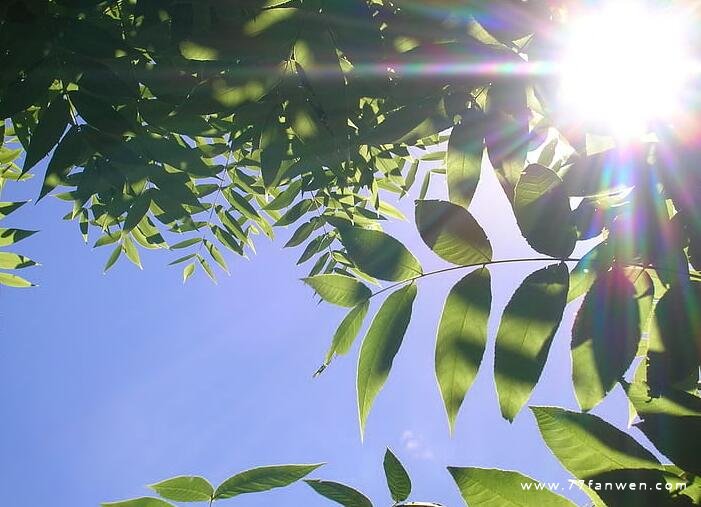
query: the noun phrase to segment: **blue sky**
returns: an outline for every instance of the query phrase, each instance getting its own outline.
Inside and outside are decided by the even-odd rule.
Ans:
[[[449,465],[517,469],[540,480],[565,482],[568,476],[541,441],[532,415],[526,409],[512,425],[500,418],[493,381],[493,341],[502,309],[521,280],[543,263],[491,267],[494,294],[488,349],[478,377],[462,408],[454,437],[450,437],[432,365],[436,326],[447,291],[464,273],[452,273],[421,280],[412,322],[392,372],[369,417],[364,444],[360,440],[355,402],[355,370],[358,342],[350,355],[336,360],[319,379],[311,378],[344,311],[315,301],[312,292],[299,281],[309,268],[294,266],[300,251],[280,248],[294,229],[279,231],[275,243],[259,238],[257,255],[250,260],[231,258],[232,276],[222,275],[215,286],[200,273],[183,286],[179,269],[165,265],[175,257],[165,252],[142,253],[143,272],[123,259],[105,276],[101,271],[110,250],[93,250],[82,242],[75,223],[61,221],[68,205],[49,197],[7,219],[8,224],[42,230],[13,249],[43,264],[24,273],[41,286],[26,290],[0,289],[1,307],[0,400],[4,415],[0,435],[0,484],[5,505],[73,507],[149,494],[144,485],[175,475],[199,474],[216,483],[243,469],[264,464],[328,462],[310,477],[343,481],[363,491],[380,505],[390,505],[381,466],[385,446],[391,446],[414,478],[413,500],[437,501],[454,507],[463,504],[445,468]],[[519,234],[492,174],[485,172],[472,210],[491,238],[496,259],[534,255]],[[569,340],[574,306],[569,306],[540,383],[530,403],[576,408],[570,377]],[[301,483],[287,489],[226,500],[222,505],[267,506],[275,504],[315,506],[333,505]],[[389,230],[413,250],[427,270],[445,265],[422,244],[412,222],[390,224]],[[628,410],[619,389],[594,411],[624,429]],[[36,197],[37,184],[9,186],[2,200]],[[410,199],[401,204],[411,217]],[[443,184],[435,179],[436,198]],[[569,492],[581,504],[584,496]]]

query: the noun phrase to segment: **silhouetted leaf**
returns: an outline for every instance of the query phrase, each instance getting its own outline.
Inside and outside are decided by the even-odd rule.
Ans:
[[[69,103],[62,95],[57,95],[40,115],[38,125],[32,135],[23,166],[23,173],[32,168],[35,164],[47,155],[60,139],[70,121]]]
[[[417,291],[416,285],[411,283],[391,294],[381,306],[372,323],[362,343],[358,364],[357,383],[358,405],[361,433],[363,432],[367,418],[375,398],[383,386],[390,372],[394,358],[401,345],[410,320],[414,301]]]
[[[492,261],[492,250],[491,245],[484,232],[472,215],[462,207],[452,203],[443,201],[425,201],[417,200],[416,205],[415,216],[420,235],[426,244],[438,255],[449,262],[459,265],[472,265]]]
[[[467,392],[475,379],[483,356],[487,338],[487,325],[491,304],[491,282],[489,272],[485,267],[467,275],[452,288],[446,300],[438,329],[435,356],[435,370],[452,432],[459,409]]]
[[[383,232],[352,227],[345,227],[340,229],[342,243],[346,248],[349,258],[365,273],[375,278],[391,281],[403,281],[421,275],[423,270],[417,259],[396,239]]]
[[[547,358],[553,338],[559,326],[565,308],[569,277],[566,265],[560,264],[541,269],[528,276],[514,294],[505,309],[497,335],[495,355],[495,379],[502,415],[511,422],[528,399],[541,374]]]

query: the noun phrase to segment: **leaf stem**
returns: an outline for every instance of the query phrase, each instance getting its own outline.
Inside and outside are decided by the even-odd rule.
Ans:
[[[560,259],[549,257],[543,257],[539,258],[518,258],[495,260],[484,262],[449,267],[421,274],[396,283],[381,289],[371,295],[369,299],[397,287],[405,284],[412,283],[420,279],[448,272],[475,267],[480,267],[484,268],[491,265],[511,264],[515,263],[534,262],[577,262],[582,259],[576,258],[568,258]]]

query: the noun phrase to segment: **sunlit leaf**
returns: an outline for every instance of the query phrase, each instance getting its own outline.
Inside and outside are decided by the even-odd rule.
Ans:
[[[175,507],[171,503],[164,500],[158,498],[148,497],[143,497],[134,499],[117,502],[102,503],[101,506],[104,507]]]
[[[482,157],[484,149],[484,117],[473,109],[468,109],[463,115],[461,123],[453,127],[448,144],[446,163],[447,171],[448,193],[450,201],[461,206],[468,207],[474,195],[481,173]]]
[[[369,308],[369,300],[366,299],[349,311],[342,321],[334,334],[331,345],[325,357],[325,364],[329,363],[335,355],[344,355],[349,351],[359,332]]]
[[[447,467],[457,485],[465,502],[471,507],[496,507],[500,506],[517,507],[530,507],[536,505],[546,507],[575,507],[573,503],[565,498],[554,493],[546,488],[542,488],[538,481],[514,471],[468,467],[464,468],[454,467]]]
[[[566,303],[569,276],[567,268],[563,263],[541,269],[528,276],[514,294],[504,311],[496,339],[495,362],[495,379],[502,415],[511,422],[525,403],[539,379],[546,361],[552,341],[561,321]]]
[[[321,466],[323,464],[300,464],[298,465],[277,465],[254,468],[235,475],[226,480],[216,488],[213,498],[217,500],[229,498],[243,494],[259,492],[287,486],[301,479]]]
[[[34,266],[38,263],[22,255],[16,254],[9,252],[0,252],[0,269],[19,269]]]
[[[315,290],[320,297],[325,301],[340,306],[353,307],[370,298],[371,292],[369,288],[355,279],[347,276],[336,274],[323,274],[305,278],[302,280]]]
[[[358,365],[357,382],[358,405],[361,433],[363,432],[367,418],[375,398],[383,386],[389,374],[394,359],[401,345],[410,320],[417,289],[415,283],[411,283],[406,286],[392,293],[381,306],[372,323],[362,343]]]
[[[636,354],[641,335],[640,326],[640,309],[635,298],[636,289],[622,269],[616,268],[600,275],[586,296],[576,318],[572,332],[572,344],[573,378],[577,399],[583,410],[589,410],[600,402],[627,370]]]
[[[162,497],[169,500],[184,502],[205,501],[209,501],[212,497],[214,492],[214,488],[206,479],[196,476],[178,476],[148,486]]]
[[[490,262],[492,258],[492,250],[491,245],[484,232],[472,215],[462,207],[452,203],[443,201],[422,201],[418,200],[415,212],[417,225],[420,234],[425,243],[438,255],[448,261],[458,265],[471,265]]]
[[[421,266],[416,258],[396,239],[383,232],[352,227],[347,227],[340,230],[343,245],[346,247],[349,258],[362,270],[369,275],[382,280],[401,281],[416,277],[423,273]]]
[[[23,288],[32,287],[33,284],[20,276],[4,272],[0,272],[0,285],[3,285],[16,288]]]
[[[452,288],[446,300],[438,329],[435,356],[435,370],[452,432],[459,409],[467,392],[474,381],[484,353],[487,337],[487,324],[491,307],[491,280],[489,272],[485,267],[467,275]]]

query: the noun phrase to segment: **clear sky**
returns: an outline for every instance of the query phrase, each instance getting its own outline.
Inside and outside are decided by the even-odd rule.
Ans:
[[[454,437],[450,437],[433,369],[435,330],[447,291],[464,273],[450,273],[421,281],[411,324],[389,379],[368,420],[365,442],[360,441],[355,400],[355,370],[359,342],[349,356],[338,358],[319,379],[312,379],[344,310],[315,302],[312,291],[298,280],[310,268],[294,266],[301,250],[280,248],[295,228],[279,230],[275,243],[259,237],[257,255],[250,260],[230,257],[231,277],[222,274],[215,286],[201,272],[183,286],[180,269],[166,266],[175,256],[163,251],[141,253],[145,269],[140,271],[123,258],[106,276],[101,272],[110,248],[94,250],[82,243],[76,224],[60,220],[70,208],[58,199],[47,198],[36,206],[30,204],[6,220],[8,224],[42,230],[13,249],[43,263],[23,273],[41,286],[23,290],[0,288],[1,307],[0,400],[3,415],[0,436],[0,487],[4,505],[19,507],[81,507],[148,494],[144,485],[179,474],[199,474],[216,483],[245,468],[267,464],[328,462],[310,477],[342,481],[363,491],[380,506],[391,505],[382,474],[383,449],[389,445],[403,461],[414,481],[413,500],[436,501],[454,507],[463,503],[445,467],[449,465],[494,467],[519,470],[539,480],[565,482],[568,476],[543,444],[532,415],[525,409],[511,425],[500,417],[493,380],[493,341],[503,307],[524,276],[544,264],[505,265],[491,268],[494,292],[488,349],[476,382],[462,407]],[[518,234],[504,198],[490,173],[485,172],[472,209],[493,243],[496,259],[534,255]],[[569,341],[574,305],[569,306],[532,403],[576,408],[570,377]],[[222,505],[264,506],[275,505],[333,506],[302,483],[290,488],[223,501]],[[405,242],[428,270],[445,265],[421,243],[412,221],[410,198],[402,203],[411,221],[391,224],[387,230]],[[626,404],[619,388],[594,412],[625,429],[627,414]],[[37,196],[37,185],[9,186],[2,200]],[[436,178],[434,197],[445,184]],[[581,505],[584,496],[569,492]]]

